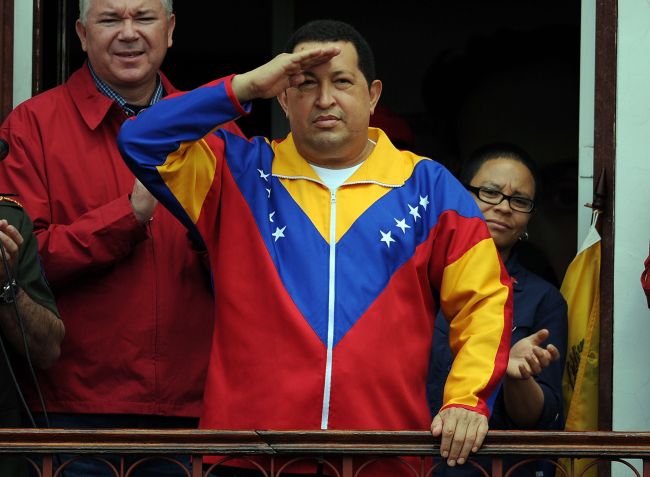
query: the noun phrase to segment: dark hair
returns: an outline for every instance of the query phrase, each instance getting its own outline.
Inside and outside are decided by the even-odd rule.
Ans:
[[[483,164],[490,160],[503,158],[517,161],[524,165],[530,172],[533,177],[535,188],[535,196],[537,196],[540,188],[539,172],[536,164],[525,150],[515,145],[508,143],[495,143],[484,145],[472,152],[464,163],[459,174],[459,179],[463,185],[469,185],[472,180],[476,175]]]
[[[368,43],[358,31],[349,24],[341,21],[323,19],[325,20],[316,20],[305,24],[296,30],[289,39],[285,47],[285,52],[289,53],[293,52],[296,46],[301,43],[310,42],[328,42],[343,41],[352,43],[356,50],[358,57],[358,66],[365,78],[369,86],[375,79],[375,66],[373,53]]]

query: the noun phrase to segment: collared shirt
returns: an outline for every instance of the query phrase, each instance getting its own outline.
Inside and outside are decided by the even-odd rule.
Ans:
[[[165,92],[159,74],[156,75],[156,86],[147,106],[139,106],[130,104],[118,93],[100,78],[96,73],[90,62],[88,62],[88,67],[98,90],[103,94],[117,103],[128,117],[137,115],[141,110],[158,102],[163,96]]]

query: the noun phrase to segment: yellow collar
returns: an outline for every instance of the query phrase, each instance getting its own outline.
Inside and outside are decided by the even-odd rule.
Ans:
[[[413,170],[415,156],[411,153],[403,154],[394,147],[384,132],[376,128],[368,128],[368,138],[377,143],[370,155],[356,172],[348,179],[345,183],[373,183],[389,187],[395,187],[402,186]],[[291,133],[284,140],[273,143],[275,154],[272,171],[274,176],[297,179],[303,178],[320,182],[318,176],[306,160],[298,153]]]

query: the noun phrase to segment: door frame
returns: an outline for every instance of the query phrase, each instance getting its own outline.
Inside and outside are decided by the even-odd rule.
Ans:
[[[616,145],[615,127],[616,121],[617,25],[617,0],[597,0],[596,9],[594,143],[594,186],[602,171],[607,192],[606,203],[602,216],[601,243],[600,320],[600,336],[599,371],[600,375],[599,406],[599,430],[608,430],[612,429],[613,375],[613,309],[614,247],[614,225]],[[14,0],[0,0],[0,120],[4,119],[13,106]],[[34,94],[40,92],[42,87],[42,60],[43,0],[33,0],[34,9],[32,89]],[[58,13],[57,26],[59,33],[57,76],[62,83],[67,75],[68,53],[64,30],[67,0],[58,0]]]

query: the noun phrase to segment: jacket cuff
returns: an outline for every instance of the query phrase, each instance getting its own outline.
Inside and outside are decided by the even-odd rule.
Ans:
[[[104,230],[112,236],[115,240],[131,247],[138,243],[150,238],[150,233],[147,224],[141,224],[136,218],[131,205],[128,195],[124,195],[101,208],[100,214]]]

